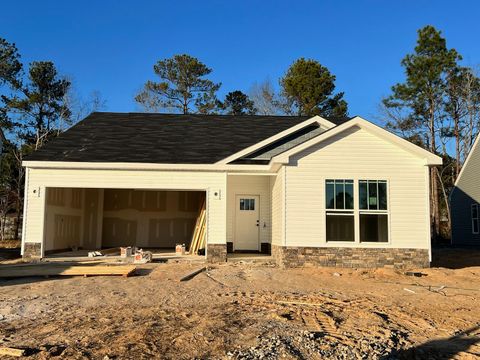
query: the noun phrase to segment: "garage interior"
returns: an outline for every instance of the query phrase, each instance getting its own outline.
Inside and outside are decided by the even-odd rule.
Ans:
[[[68,251],[77,253],[103,249],[129,246],[174,252],[176,244],[184,244],[188,251],[200,212],[205,203],[206,195],[204,191],[198,191],[126,189],[46,188],[44,248],[45,255]]]

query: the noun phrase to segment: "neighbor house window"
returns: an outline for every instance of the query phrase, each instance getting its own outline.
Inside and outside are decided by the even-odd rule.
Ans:
[[[354,199],[353,180],[326,180],[325,186],[326,202],[326,237],[327,241],[345,241],[354,242]]]
[[[387,195],[387,181],[383,180],[359,180],[359,204],[360,242],[388,242],[388,218]]]
[[[475,234],[479,234],[480,219],[479,212],[479,204],[472,204],[471,208],[472,228],[472,233]]]

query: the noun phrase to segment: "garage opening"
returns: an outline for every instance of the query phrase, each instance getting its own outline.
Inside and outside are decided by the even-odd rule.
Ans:
[[[177,244],[185,244],[186,250],[190,247],[196,224],[206,199],[205,191],[186,191],[131,189],[90,189],[68,188],[46,188],[45,226],[44,250],[46,254],[72,250],[77,251],[87,251],[129,246],[134,246],[145,249],[163,250],[173,252]]]

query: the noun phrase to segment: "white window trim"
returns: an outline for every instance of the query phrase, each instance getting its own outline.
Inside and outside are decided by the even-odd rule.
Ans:
[[[475,203],[471,205],[471,228],[472,234],[476,234],[475,235],[480,233],[480,223],[479,204],[477,203]],[[476,208],[477,217],[475,219],[473,216],[473,209]],[[477,230],[475,233],[474,229],[474,225],[475,221],[477,224]]]
[[[323,231],[324,235],[325,243],[330,245],[337,245],[344,247],[355,245],[362,247],[385,247],[391,245],[391,206],[390,201],[391,197],[390,190],[390,179],[387,177],[379,177],[375,179],[367,177],[337,176],[330,176],[323,178],[323,190],[324,198],[323,205],[325,218]],[[386,181],[387,187],[387,210],[361,210],[359,207],[359,180],[377,180]],[[326,180],[352,180],[353,178],[354,206],[353,210],[343,209],[338,210],[334,209],[327,209],[326,204]],[[353,212],[354,220],[354,241],[341,241],[327,240],[327,233],[326,218],[329,212],[347,212],[349,211]],[[387,242],[376,242],[360,241],[360,213],[364,213],[379,214],[386,214],[388,226],[387,237]],[[347,216],[353,216],[350,214],[344,214]]]

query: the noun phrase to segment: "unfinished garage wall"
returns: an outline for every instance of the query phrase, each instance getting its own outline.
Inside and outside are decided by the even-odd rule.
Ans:
[[[109,247],[135,245],[140,247],[161,248],[172,248],[177,244],[189,244],[201,203],[205,198],[205,194],[201,192],[185,191],[158,191],[117,189],[106,189],[104,194],[103,224],[102,231],[102,247]]]
[[[73,247],[78,247],[82,246],[82,240],[83,231],[82,227],[83,205],[84,189],[58,188],[46,188],[46,195],[45,232],[45,251],[69,249]]]
[[[44,188],[67,186],[81,188],[149,189],[162,189],[175,191],[179,189],[204,191],[208,192],[207,211],[207,240],[208,244],[226,245],[226,176],[225,172],[201,171],[119,170],[65,169],[55,169],[29,166],[26,170],[24,218],[24,230],[22,242],[22,253],[26,256],[43,256],[42,249],[45,249],[44,239],[45,195]]]

